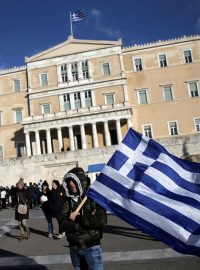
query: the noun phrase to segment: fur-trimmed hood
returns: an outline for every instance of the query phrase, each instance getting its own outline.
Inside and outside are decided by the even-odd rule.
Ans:
[[[79,192],[78,196],[82,197],[83,194],[85,194],[89,186],[89,180],[84,171],[81,167],[75,167],[65,174],[63,180],[63,186],[65,190],[67,198],[68,197],[78,197],[76,196],[70,192],[68,184],[70,180],[73,180],[76,184]]]

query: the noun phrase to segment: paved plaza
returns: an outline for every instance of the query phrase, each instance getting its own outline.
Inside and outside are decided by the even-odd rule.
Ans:
[[[154,239],[150,236],[144,234],[116,217],[112,215],[108,215],[108,223],[105,229],[102,244],[105,266],[105,270],[160,270],[184,270],[188,269],[195,270],[200,269],[200,258],[177,253],[162,243]],[[65,237],[63,239],[47,238],[47,226],[46,221],[41,210],[30,210],[29,227],[30,225],[31,236],[29,240],[19,241],[19,231],[17,223],[14,219],[14,209],[0,210],[0,269],[45,269],[54,270],[73,269],[70,261],[68,244]],[[58,232],[57,220],[53,220],[57,231]]]

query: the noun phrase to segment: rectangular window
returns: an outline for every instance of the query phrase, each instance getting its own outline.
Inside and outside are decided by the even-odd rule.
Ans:
[[[20,90],[20,80],[16,79],[13,81],[14,90],[15,92],[19,92]]]
[[[4,145],[0,144],[0,158],[3,158],[4,157],[4,153],[3,146]]]
[[[62,82],[68,82],[67,69],[67,64],[63,64],[62,66],[61,64],[61,74]]]
[[[48,84],[48,74],[46,73],[42,73],[41,75],[40,73],[41,82],[41,86],[47,86]]]
[[[189,83],[188,83],[190,94],[191,97],[195,97],[199,96],[197,82],[191,82]]]
[[[195,119],[195,128],[197,132],[200,132],[200,118],[196,118],[198,119]]]
[[[139,90],[138,92],[139,104],[148,104],[147,97],[147,90]]]
[[[80,92],[76,92],[75,94],[74,92],[74,101],[75,109],[77,109],[81,108],[81,103]]]
[[[68,94],[64,94],[66,95],[63,95],[64,106],[64,110],[67,111],[71,109],[70,102],[70,95]]]
[[[85,91],[85,101],[86,107],[91,107],[92,105],[91,90],[87,90],[89,91]]]
[[[103,63],[102,66],[103,71],[103,75],[106,76],[110,75],[110,64],[108,63]]]
[[[178,135],[178,133],[177,122],[175,121],[171,122],[169,122],[169,129],[170,135]]]
[[[151,138],[152,138],[152,129],[151,125],[144,125],[143,128],[143,134],[148,137]]]
[[[111,105],[114,104],[114,94],[107,94],[105,95],[106,103],[107,105]]]
[[[17,147],[17,157],[20,157],[25,156],[25,148],[24,143],[16,143]]]
[[[72,77],[73,81],[77,81],[78,79],[78,73],[77,62],[75,62],[71,64]]]
[[[142,59],[140,58],[136,58],[138,59],[134,59],[134,70],[137,71],[142,71],[143,70],[142,63]]]
[[[22,109],[15,109],[15,123],[21,123],[22,121]]]
[[[47,114],[51,112],[50,104],[43,104],[42,107],[42,112],[43,114]]]
[[[88,61],[83,61],[82,63],[82,67],[83,79],[88,79],[89,77],[89,76]]]
[[[169,101],[173,100],[172,91],[172,90],[171,86],[164,86],[163,89],[164,95],[164,99],[165,101]]]
[[[162,55],[158,55],[159,63],[160,67],[163,68],[161,67],[166,67],[167,65],[167,61],[166,54],[160,54]]]
[[[192,61],[192,55],[191,50],[186,50],[184,51],[183,52],[184,58],[184,62],[187,63],[191,63]]]

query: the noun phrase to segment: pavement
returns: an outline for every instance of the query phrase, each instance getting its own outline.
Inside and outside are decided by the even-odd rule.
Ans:
[[[189,270],[200,270],[200,258],[193,256],[185,255],[175,252],[164,244],[141,232],[120,219],[112,215],[108,215],[108,223],[104,231],[102,243],[105,270]],[[65,237],[61,239],[56,239],[56,235],[52,238],[47,238],[47,224],[41,209],[37,210],[30,210],[30,218],[28,222],[30,228],[31,236],[29,240],[19,241],[20,234],[17,221],[14,220],[14,209],[0,210],[0,269],[26,269],[30,270],[34,269],[63,270],[63,269],[72,270],[71,262],[69,254],[69,250],[67,241]],[[55,219],[54,225],[58,235],[58,225]]]

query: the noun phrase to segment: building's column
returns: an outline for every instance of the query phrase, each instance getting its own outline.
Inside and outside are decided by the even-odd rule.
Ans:
[[[73,151],[75,150],[74,137],[73,130],[73,126],[70,126],[69,129],[69,134],[70,146],[70,150]]]
[[[72,82],[72,77],[71,64],[67,64],[67,71],[68,81],[71,82]]]
[[[108,121],[105,121],[104,124],[104,132],[105,138],[106,146],[110,146],[111,144],[110,131],[109,133]]]
[[[82,149],[87,149],[87,142],[86,141],[85,128],[83,123],[81,126],[80,124],[81,137]]]
[[[92,106],[96,106],[96,102],[95,91],[93,90],[91,90]]]
[[[132,122],[131,118],[128,118],[127,121],[128,131],[132,126]]]
[[[60,109],[61,112],[64,111],[64,102],[63,95],[59,95],[59,99]]]
[[[70,93],[70,106],[71,110],[74,110],[75,108],[74,97],[74,93]]]
[[[127,103],[128,103],[129,99],[128,96],[128,90],[127,85],[123,85],[124,98],[124,102]]]
[[[57,65],[57,74],[58,82],[61,83],[62,83],[61,70],[61,65]]]
[[[92,77],[92,66],[91,61],[88,60],[88,66],[89,78],[91,81]]]
[[[47,148],[47,152],[48,154],[52,153],[51,137],[50,130],[50,129],[48,129],[47,131],[46,129],[46,134]]]
[[[80,92],[81,102],[81,108],[86,108],[85,97],[85,92],[83,91]]]
[[[57,133],[59,148],[59,150],[60,152],[63,147],[63,143],[62,132],[61,127],[57,129]]]
[[[30,137],[29,132],[27,132],[25,133],[26,147],[26,152],[27,156],[31,156],[31,152]]]
[[[79,80],[82,80],[83,79],[82,66],[82,62],[80,61],[79,60],[77,64],[78,72],[78,76]]]
[[[123,57],[122,54],[119,54],[120,63],[121,71],[121,75],[124,76],[125,74],[125,70],[123,61]]]
[[[37,155],[41,155],[41,150],[40,141],[40,137],[39,130],[38,130],[36,131],[35,132],[36,146]]]
[[[117,134],[117,138],[118,144],[120,144],[122,140],[122,134],[121,130],[120,119],[119,119],[117,120],[116,121],[116,126]]]
[[[98,141],[98,137],[96,123],[92,123],[92,130],[93,142],[94,148],[98,148],[99,146]]]

